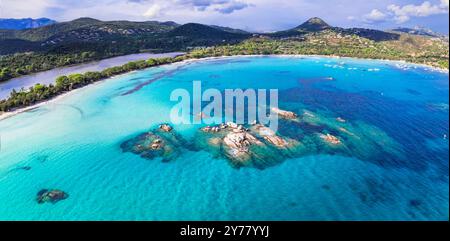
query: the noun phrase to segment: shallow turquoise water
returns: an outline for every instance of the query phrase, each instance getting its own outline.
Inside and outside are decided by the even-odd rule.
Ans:
[[[80,89],[58,100],[28,112],[0,121],[1,148],[0,155],[0,220],[448,220],[449,206],[448,164],[449,160],[448,137],[449,133],[448,110],[449,86],[447,74],[412,65],[404,66],[389,62],[347,59],[271,57],[236,57],[181,64],[170,65],[127,74]],[[192,89],[192,80],[201,80],[204,88],[277,88],[280,92],[280,106],[298,113],[305,109],[322,116],[333,117],[340,116],[353,123],[361,123],[367,133],[375,133],[381,145],[392,147],[395,156],[367,155],[366,159],[358,155],[320,152],[286,160],[263,170],[252,168],[233,168],[224,158],[215,158],[206,151],[184,151],[182,156],[168,163],[163,163],[158,159],[148,160],[127,152],[122,152],[121,143],[164,122],[169,122],[169,112],[174,103],[169,101],[170,92],[176,88]],[[69,198],[54,204],[39,204],[35,201],[36,193],[43,188],[57,188],[69,193]],[[199,126],[179,125],[174,128],[190,142]],[[377,152],[375,147],[360,143],[365,153]],[[150,83],[130,94],[123,95],[146,81]],[[288,136],[293,130],[280,128]],[[323,81],[325,77],[333,77],[333,81]]]

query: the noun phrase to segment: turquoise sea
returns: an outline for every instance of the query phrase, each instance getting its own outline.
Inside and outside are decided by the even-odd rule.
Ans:
[[[339,58],[303,57],[229,57],[168,65],[130,73],[88,86],[34,109],[0,121],[0,220],[449,220],[449,75],[420,66],[393,62]],[[169,113],[174,103],[169,98],[171,91],[177,88],[191,90],[193,80],[201,80],[203,88],[279,89],[279,108],[293,111],[299,115],[315,116],[308,119],[308,130],[281,122],[279,131],[281,135],[304,142],[304,150],[263,168],[232,166],[228,160],[205,149],[181,148],[180,156],[168,162],[162,162],[160,158],[149,159],[123,150],[121,144],[170,120]],[[69,197],[54,204],[36,202],[36,194],[42,189],[59,189],[68,193]],[[324,130],[342,138],[345,147],[332,149],[313,137]],[[198,142],[198,125],[177,125],[173,128],[190,144]],[[345,123],[335,121],[337,117],[345,119]]]

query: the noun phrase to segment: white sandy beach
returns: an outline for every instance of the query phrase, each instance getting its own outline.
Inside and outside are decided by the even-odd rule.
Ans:
[[[26,112],[40,107],[44,105],[50,104],[55,102],[60,101],[70,95],[82,90],[87,87],[99,84],[110,79],[117,78],[124,75],[132,73],[137,71],[131,71],[126,73],[125,73],[105,79],[96,82],[67,92],[65,92],[50,99],[45,101],[39,102],[33,105],[21,108],[19,108],[13,111],[7,112],[0,112],[0,121],[9,118],[18,114]]]

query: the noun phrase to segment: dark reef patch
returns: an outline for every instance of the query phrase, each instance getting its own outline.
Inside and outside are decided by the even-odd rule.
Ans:
[[[17,167],[13,169],[11,170],[13,171],[21,170],[28,171],[32,169],[32,167],[30,166],[19,166],[21,167]]]
[[[156,74],[156,76],[150,79],[143,82],[139,83],[132,88],[132,89],[125,92],[126,93],[120,94],[123,96],[129,95],[133,93],[138,91],[144,87],[154,82],[163,78],[171,76],[178,72],[186,66],[187,65],[183,66],[180,66],[172,70],[164,71],[158,74]]]
[[[289,202],[288,205],[290,207],[296,207],[298,204],[295,202]]]
[[[290,71],[282,70],[284,71],[278,71],[277,73],[282,75],[286,74],[290,74],[292,72]]]
[[[49,156],[47,155],[43,155],[39,154],[33,157],[32,158],[33,161],[38,161],[36,162],[42,163],[46,162],[49,158]]]
[[[217,79],[221,77],[220,75],[216,74],[211,74],[207,77],[210,79]]]
[[[240,59],[210,59],[208,60],[207,60],[210,65],[222,65],[227,64],[250,63],[251,61],[252,60]]]
[[[409,206],[416,208],[420,207],[422,203],[420,200],[416,199],[411,199],[408,204],[409,204]]]
[[[79,113],[80,117],[82,118],[86,117],[84,115],[84,111],[79,107],[75,105],[71,104],[65,104],[51,103],[51,105],[58,106],[60,106],[70,108],[74,110],[78,113]]]
[[[421,95],[421,93],[415,90],[411,89],[406,89],[406,92],[412,95],[417,96]]]
[[[140,134],[138,136],[124,142],[120,146],[123,152],[131,152],[140,156],[146,159],[153,159],[161,156],[163,162],[168,162],[175,159],[180,156],[183,151],[189,149],[189,144],[178,134],[168,125],[161,125],[160,127],[148,132]]]
[[[367,205],[373,205],[379,203],[389,203],[393,201],[393,195],[395,195],[394,189],[387,184],[389,183],[384,180],[379,178],[373,177],[367,177],[360,181],[356,181],[348,185],[354,193],[358,196],[361,201]]]
[[[54,189],[51,190],[47,189],[43,189],[38,192],[36,197],[36,201],[40,204],[47,202],[54,204],[60,201],[68,198],[69,196],[68,194],[60,190]]]

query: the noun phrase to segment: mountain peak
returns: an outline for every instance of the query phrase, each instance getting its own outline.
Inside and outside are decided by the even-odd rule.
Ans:
[[[392,29],[392,31],[397,32],[406,33],[410,34],[417,35],[432,37],[436,37],[440,38],[445,37],[445,35],[435,32],[430,29],[424,27],[416,26],[412,28],[404,27],[400,27]]]
[[[76,19],[69,22],[85,23],[98,23],[102,21],[93,18],[87,17],[83,17]]]
[[[4,19],[0,18],[0,29],[7,29],[18,30],[36,28],[56,23],[56,21],[46,18],[42,18],[34,19],[30,18],[14,19],[10,18],[8,19]]]
[[[311,31],[318,31],[326,29],[332,27],[325,22],[325,21],[320,18],[316,17],[314,17],[309,19],[308,20],[296,28],[296,29],[300,30]]]

